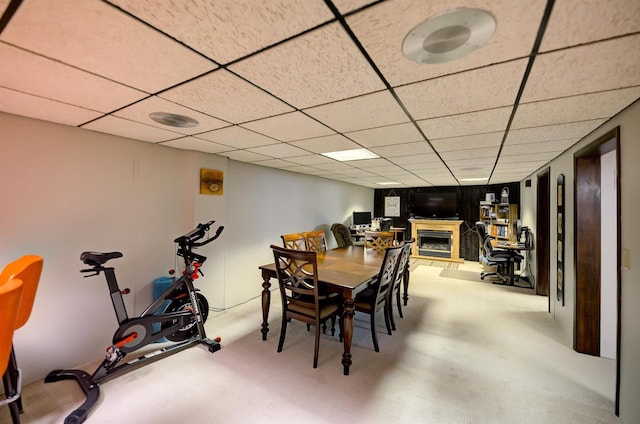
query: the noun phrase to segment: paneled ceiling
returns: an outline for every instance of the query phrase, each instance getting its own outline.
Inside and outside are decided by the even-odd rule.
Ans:
[[[636,0],[387,0],[214,0],[0,0],[0,111],[182,149],[209,152],[240,161],[372,187],[406,187],[517,182],[544,165],[640,97],[640,1]],[[498,23],[489,42],[465,58],[438,64],[415,63],[402,55],[402,42],[410,30],[427,18],[461,7],[487,10]],[[190,128],[173,127],[155,122],[148,116],[157,111],[193,117],[200,124]],[[340,162],[321,153],[366,148],[380,158]]]

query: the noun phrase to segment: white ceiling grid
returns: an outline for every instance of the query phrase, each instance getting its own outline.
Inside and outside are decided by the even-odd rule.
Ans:
[[[219,154],[240,161],[377,188],[384,182],[396,182],[395,187],[483,184],[469,179],[487,178],[489,183],[517,182],[551,160],[640,97],[640,1],[526,0],[389,0],[385,1],[351,0],[190,0],[0,0],[0,11],[7,25],[0,29],[0,111],[116,135],[175,148]],[[497,20],[496,32],[487,44],[463,59],[435,65],[413,63],[402,55],[401,44],[408,32],[423,20],[461,6],[488,10]],[[340,163],[321,154],[326,152],[366,147],[381,158]],[[196,119],[200,125],[190,128],[169,127],[149,119],[152,112],[176,113]]]

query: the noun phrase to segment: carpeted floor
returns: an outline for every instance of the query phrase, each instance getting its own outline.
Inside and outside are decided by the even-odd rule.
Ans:
[[[427,266],[443,268],[450,269],[458,269],[458,263],[454,262],[425,259],[410,258],[410,269],[413,270],[419,266]]]

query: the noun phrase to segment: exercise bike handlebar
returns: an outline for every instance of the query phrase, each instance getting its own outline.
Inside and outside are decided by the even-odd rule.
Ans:
[[[211,226],[216,221],[210,221],[205,224],[200,224],[192,231],[174,240],[179,246],[177,253],[178,255],[183,257],[186,265],[192,261],[196,261],[202,263],[206,260],[205,256],[197,254],[192,251],[193,248],[197,248],[205,245],[217,239],[224,229],[224,226],[219,226],[216,231],[215,235],[203,241],[199,242],[199,240],[203,239],[206,235]]]

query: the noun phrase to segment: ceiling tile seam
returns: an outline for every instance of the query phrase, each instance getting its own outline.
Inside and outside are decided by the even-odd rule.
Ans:
[[[165,32],[139,17],[117,5],[113,4],[110,0],[101,0],[106,4],[112,7],[118,11],[130,17],[140,23],[170,39],[184,47],[189,50],[210,61],[217,66],[221,66],[218,62],[199,51],[182,41]]]
[[[47,97],[37,94],[20,90],[2,85],[0,85],[0,88],[3,88],[7,90],[43,99],[57,103],[71,106],[76,107],[81,109],[98,113],[103,114],[104,112],[98,110],[92,109],[72,103],[51,98]]]
[[[0,36],[10,21],[21,4],[23,0],[11,0],[7,7],[6,7],[5,11],[0,19]]]
[[[489,175],[489,179],[487,181],[487,186],[490,182],[500,157],[502,150],[507,138],[521,98],[538,51],[542,42],[542,40],[552,12],[555,0],[547,0],[547,2],[535,40],[521,81],[507,125],[499,148],[493,168]]]
[[[543,51],[538,53],[540,55],[544,55],[561,51],[568,50],[585,46],[593,45],[618,39],[640,35],[640,31],[635,31],[624,34],[620,34],[609,37],[596,40],[592,40],[584,43],[580,43],[568,46],[560,47],[550,50]]]
[[[578,94],[574,94],[563,96],[546,98],[544,99],[525,102],[519,103],[522,105],[528,105],[538,103],[543,103],[558,100],[570,99],[575,97],[579,97],[588,95],[599,94],[604,94],[612,92],[625,90],[635,88],[640,88],[640,84],[635,84],[637,85],[632,85],[610,89],[599,90],[595,91],[583,92]]]
[[[548,124],[536,126],[513,128],[513,131],[527,130],[531,130],[535,129],[552,127],[557,126],[575,124],[585,123],[589,122],[604,119],[608,119],[612,117],[608,115],[606,116],[589,118],[589,119],[574,121],[564,121],[552,124]]]
[[[401,108],[417,130],[435,153],[442,163],[449,171],[458,184],[460,183],[452,171],[444,160],[439,154],[429,140],[406,107],[397,94],[390,83],[386,79],[384,75],[375,63],[355,34],[351,29],[345,20],[331,0],[325,0],[325,2],[335,16],[361,53],[378,76]]]

